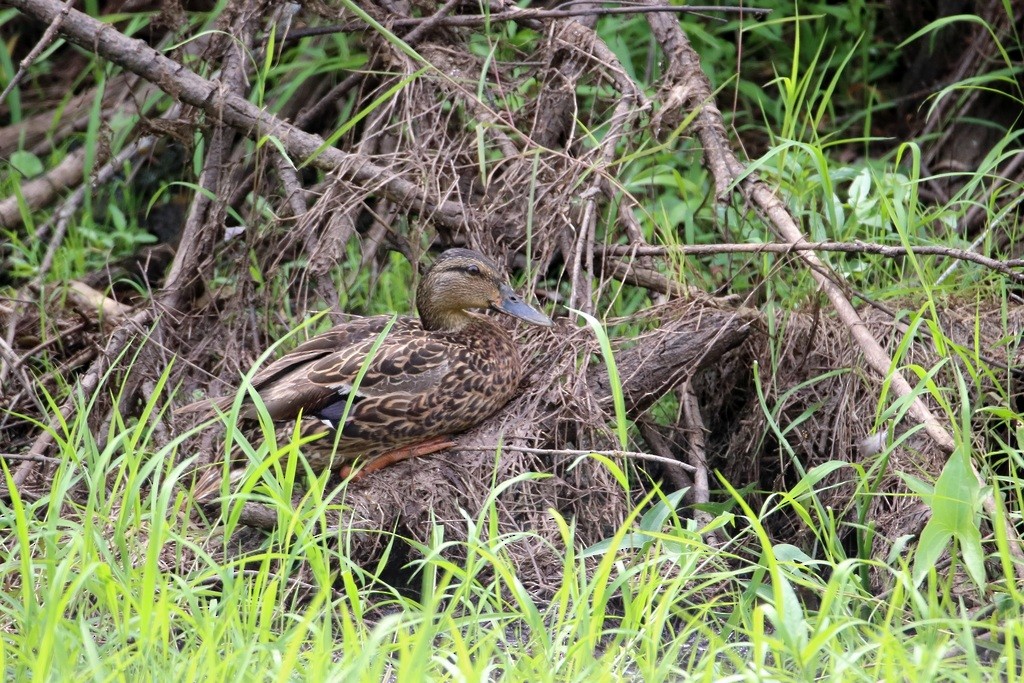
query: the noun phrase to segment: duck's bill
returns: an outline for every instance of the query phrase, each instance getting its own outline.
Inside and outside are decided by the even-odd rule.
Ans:
[[[500,300],[493,305],[495,309],[525,322],[542,326],[552,326],[552,322],[547,316],[525,303],[522,297],[517,294],[507,285],[502,285],[500,289]]]

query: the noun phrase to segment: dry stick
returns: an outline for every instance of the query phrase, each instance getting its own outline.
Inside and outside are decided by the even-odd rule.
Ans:
[[[1003,10],[1003,4],[996,2],[983,3],[986,10],[995,9],[995,16],[981,17],[987,23],[984,29],[980,26],[975,26],[973,34],[970,38],[971,49],[965,51],[958,61],[957,68],[951,79],[951,83],[960,83],[981,70],[981,65],[991,61],[1002,43],[1015,26],[1019,25],[1021,11],[1019,3],[1014,4],[1015,12],[1011,23],[1009,14]],[[945,125],[955,115],[969,111],[980,95],[981,89],[971,89],[965,101],[958,97],[941,98],[919,134],[919,138],[931,135],[940,126],[945,126],[945,130],[941,131],[941,139],[924,153],[924,163],[930,166],[939,150],[944,148],[950,136],[958,130],[956,125]]]
[[[78,186],[79,191],[66,201],[70,202],[81,201],[81,197],[76,197],[82,190],[86,152],[84,147],[67,156],[55,167],[42,176],[28,181],[21,188],[21,194],[26,205],[32,210],[44,207],[61,191],[69,187]],[[12,196],[0,201],[0,226],[13,227],[21,221],[17,195]],[[134,86],[126,83],[131,79],[139,80],[135,76],[113,79],[118,85],[114,90],[114,104],[132,90]],[[52,260],[53,252],[63,238],[63,233],[59,232],[51,241],[46,255]],[[52,219],[35,229],[36,238],[42,239],[49,227]],[[104,173],[102,169],[97,172],[98,178],[92,182],[98,184],[107,178],[99,178]],[[53,23],[47,30],[56,31],[57,24]],[[89,98],[95,98],[95,92],[89,92]],[[47,41],[45,37],[39,45],[45,45]],[[62,21],[66,12],[59,17]],[[48,263],[42,271],[48,270]],[[90,115],[86,112],[85,119]],[[103,168],[109,168],[109,163]]]
[[[13,348],[10,342],[0,336],[0,398],[4,397],[3,388],[5,385],[4,381],[9,371],[19,369],[23,359],[18,357]]]
[[[958,230],[962,235],[966,235],[968,230],[986,209],[997,192],[1003,189],[1009,184],[1014,183],[1019,186],[1013,179],[1024,160],[1024,152],[1018,152],[1010,162],[1001,170],[998,179],[985,191],[983,195],[968,211],[962,220],[958,222]],[[967,253],[972,253],[991,233],[1006,216],[1014,214],[1022,199],[1019,192],[1010,191],[1014,198],[1001,208],[995,218],[989,222],[971,244]],[[940,284],[954,273],[960,262],[954,262],[937,278],[935,284]],[[1006,265],[1013,263],[1024,263],[1024,260],[1002,262]]]
[[[460,85],[454,78],[450,80],[440,80],[437,85],[446,98],[458,98],[460,103],[480,122],[487,124],[484,128],[489,136],[493,137],[504,158],[509,159],[520,159],[522,155],[520,150],[505,131],[514,127],[509,121],[504,119],[502,115],[472,92]],[[440,52],[432,57],[437,68],[448,75],[461,74],[461,65],[444,52]]]
[[[575,121],[574,110],[576,102],[577,83],[585,69],[585,65],[580,60],[572,58],[560,58],[560,51],[556,49],[544,50],[546,75],[537,97],[529,137],[538,147],[554,149],[563,138],[569,138],[569,130]],[[588,15],[575,20],[588,29],[593,30],[597,20],[596,16]],[[542,192],[535,200],[535,205],[539,206],[543,196]],[[557,27],[551,26],[548,32],[553,36]],[[556,78],[561,81],[550,87]],[[544,27],[539,22],[535,22],[538,28]],[[571,148],[571,144],[567,142],[565,148]]]
[[[565,44],[569,50],[577,51],[600,63],[608,72],[621,93],[621,98],[611,118],[609,131],[600,148],[600,163],[606,168],[613,162],[616,145],[623,135],[626,124],[630,117],[650,107],[649,101],[625,72],[617,58],[593,30],[597,6],[589,3],[582,11],[588,21],[568,21],[553,32],[553,40]],[[593,313],[594,233],[596,226],[598,197],[606,194],[607,182],[599,170],[590,188],[583,192],[585,202],[569,258],[571,287],[569,306]],[[583,69],[571,69],[573,84]],[[573,101],[567,98],[566,104]]]
[[[622,282],[647,289],[670,297],[683,298],[687,297],[691,290],[686,285],[674,280],[651,268],[625,263],[617,259],[602,258],[601,263],[603,272],[613,278]]]
[[[457,6],[461,4],[462,0],[448,0],[444,5],[437,10],[434,15],[424,18],[419,18],[415,20],[420,24],[402,38],[406,43],[411,45],[417,42],[425,35],[436,27],[441,26],[449,13]]]
[[[992,185],[987,188],[985,192],[979,199],[967,212],[963,220],[958,223],[958,230],[962,233],[966,232],[967,227],[980,217],[997,191],[1001,190],[1008,185],[1013,185],[1011,191],[1019,189],[1019,180],[1015,180],[1015,175],[1024,163],[1024,151],[1020,151],[1014,155],[1010,162],[1000,169],[1000,175]]]
[[[845,323],[864,354],[867,362],[882,378],[889,377],[895,395],[903,398],[913,396],[914,390],[868,329],[841,289],[833,280],[822,273],[826,266],[812,251],[801,251],[801,257],[811,268],[811,274],[829,298],[840,319]],[[762,214],[791,244],[805,243],[803,236],[788,210],[777,196],[763,182],[752,180],[745,183],[745,191]],[[924,426],[925,430],[936,444],[948,454],[953,452],[955,444],[951,436],[931,412],[920,397],[914,397],[909,408],[910,415]]]
[[[608,184],[605,189],[609,194],[609,200],[617,203],[617,215],[619,223],[623,225],[625,229],[629,246],[628,260],[632,264],[655,273],[653,257],[646,255],[637,255],[635,250],[648,245],[633,210],[636,205],[635,199],[628,193],[624,193],[614,196],[613,188]],[[662,292],[649,291],[649,297],[654,305],[659,305],[668,300],[668,295]],[[603,252],[601,256],[603,262]]]
[[[95,346],[88,346],[62,362],[60,366],[41,375],[32,377],[31,387],[24,388],[9,401],[9,405],[19,405],[23,397],[27,396],[34,401],[39,401],[36,397],[39,387],[43,387],[61,377],[65,377],[81,366],[91,361],[96,357],[98,350]],[[6,413],[0,421],[0,431],[2,431],[7,422],[14,414]],[[45,414],[46,410],[40,409],[40,414]]]
[[[297,174],[278,153],[275,163],[278,173],[285,187],[290,208],[295,217],[302,215],[308,207],[308,194],[299,181]],[[366,74],[356,72],[352,74],[297,118],[295,125],[299,128],[303,128],[325,111],[328,107],[358,83]],[[435,14],[423,21],[417,27],[402,38],[408,45],[414,45],[436,25],[439,21],[463,0],[448,0]]]
[[[202,243],[200,231],[202,227],[201,221],[194,219],[199,204],[205,201],[205,195],[199,194],[184,228],[180,245],[167,278],[166,286],[154,306],[140,311],[116,328],[101,355],[97,357],[77,386],[81,396],[86,397],[95,392],[112,359],[126,347],[133,335],[152,322],[158,307],[173,310],[180,308],[187,286],[193,281]],[[60,423],[68,421],[75,407],[76,392],[72,392],[59,409],[60,419],[53,419],[36,439],[26,455],[40,457],[53,441]],[[218,147],[214,142],[200,178],[200,185],[207,188],[211,185],[204,176],[209,173],[219,173],[220,162],[212,164],[208,161]],[[27,460],[20,465],[13,477],[14,485],[20,488],[33,469],[33,460]],[[68,23],[74,20],[79,13],[70,12]],[[217,127],[214,132],[222,131],[224,127]]]
[[[199,277],[201,259],[210,252],[216,240],[214,218],[224,211],[222,199],[217,206],[209,197],[219,197],[222,180],[221,175],[231,154],[235,136],[230,123],[223,120],[222,111],[215,109],[211,112],[216,123],[211,134],[207,153],[199,179],[199,185],[209,192],[197,193],[187,216],[178,247],[163,289],[156,301],[156,305],[166,310],[176,311],[185,305],[187,296]],[[226,97],[242,98],[247,82],[247,68],[252,64],[245,54],[254,36],[256,19],[244,12],[238,24],[231,27],[232,40],[227,43],[228,53],[224,60],[223,79],[218,91]],[[257,9],[263,5],[257,0],[249,9]],[[217,223],[223,223],[222,217]]]
[[[60,192],[66,188],[80,183],[83,177],[86,152],[85,146],[70,153],[56,166],[41,176],[25,182],[19,190],[25,205],[30,212],[45,206]],[[21,215],[18,196],[13,195],[0,201],[0,227],[13,228],[21,222]]]
[[[837,242],[826,241],[795,244],[770,243],[756,244],[745,244],[725,243],[701,245],[650,246],[612,245],[603,248],[604,253],[617,255],[664,256],[673,254],[688,255],[712,255],[726,253],[771,253],[786,254],[803,251],[813,251],[870,254],[894,258],[910,254],[926,256],[940,256],[975,263],[996,271],[1016,281],[1024,282],[1024,273],[1015,272],[1012,268],[1024,268],[1024,259],[999,260],[983,256],[971,251],[948,247],[924,246],[903,247],[861,242]]]
[[[306,279],[311,277],[315,281],[313,289],[327,304],[333,315],[341,309],[336,285],[328,275],[331,268],[336,266],[348,243],[356,231],[356,224],[359,212],[364,205],[363,201],[355,200],[343,210],[332,208],[324,231],[310,231],[310,236],[307,240],[306,251],[309,255],[308,266],[299,280],[299,291],[307,291]],[[368,119],[357,148],[358,153],[368,156],[379,149],[380,136],[386,131],[385,121],[390,115],[390,107],[384,106],[374,111]],[[324,195],[325,206],[336,205],[334,196],[342,185],[348,185],[339,177],[335,182],[331,192]],[[358,196],[358,191],[354,188],[345,187],[344,193]],[[368,255],[364,250],[362,263],[357,272],[362,272]]]
[[[583,194],[585,201],[572,260],[570,306],[593,314],[594,306],[593,288],[594,258],[594,238],[596,227],[598,198],[603,196],[602,187],[606,182],[604,173],[613,163],[617,144],[624,134],[626,123],[629,119],[634,106],[634,97],[624,92],[609,122],[609,130],[601,144],[600,159],[601,168],[595,169],[593,184]]]
[[[486,452],[509,451],[548,456],[582,457],[584,456],[599,455],[612,458],[616,457],[653,462],[666,466],[691,471],[695,470],[693,466],[675,459],[647,453],[621,450],[575,449],[550,449],[527,447],[510,444],[488,446],[457,446],[455,450]]]
[[[566,22],[564,27],[555,35],[556,39],[564,42],[571,47],[578,49],[605,68],[618,89],[625,96],[629,94],[635,101],[639,111],[646,110],[651,107],[650,101],[643,91],[626,71],[617,56],[597,34],[595,30],[577,21]]]
[[[18,85],[32,63],[54,39],[58,28],[72,7],[74,0],[67,0],[59,14],[53,18],[50,24],[37,44],[20,63],[18,70],[7,86],[0,95],[0,102],[4,101],[13,89]]]
[[[152,150],[156,143],[156,136],[145,136],[128,145],[99,169],[89,183],[82,184],[67,198],[54,216],[55,227],[37,274],[32,279],[33,286],[40,286],[50,269],[57,250],[62,242],[72,217],[84,202],[86,196],[94,186],[102,185],[111,179],[127,161],[137,155],[143,155]],[[180,112],[180,105],[175,105],[163,118],[176,118]]]
[[[27,461],[44,464],[58,464],[61,462],[59,459],[47,456],[35,456],[23,454],[7,453],[0,453],[0,460],[18,461],[21,462]]]
[[[57,429],[61,423],[69,421],[75,406],[76,395],[86,397],[95,392],[103,375],[109,367],[110,360],[122,351],[135,333],[142,333],[142,329],[153,320],[153,310],[148,308],[137,313],[130,319],[118,327],[111,336],[104,351],[92,364],[87,372],[79,381],[75,391],[66,399],[59,410],[60,418],[55,417],[35,440],[26,455],[36,458],[43,456],[45,451],[55,439]],[[28,476],[34,469],[33,465],[36,460],[25,460],[13,474],[13,484],[20,489]]]
[[[95,84],[85,91],[69,97],[61,110],[60,121],[54,121],[54,112],[50,110],[28,116],[19,122],[0,128],[0,158],[6,158],[15,151],[26,149],[38,157],[46,156],[75,133],[85,130],[95,115],[92,110],[96,103],[97,94],[102,86],[100,107],[106,112],[117,106],[125,107],[124,97],[132,90],[134,82],[142,80],[133,74],[121,73],[109,77],[100,85]],[[146,83],[151,89],[156,87]]]
[[[431,21],[433,26],[448,27],[479,27],[494,22],[514,21],[521,22],[532,22],[599,15],[629,15],[643,13],[700,14],[719,12],[747,14],[759,17],[768,15],[772,10],[743,7],[705,6],[682,6],[668,5],[646,6],[641,5],[620,7],[598,7],[572,10],[562,9],[547,10],[543,9],[511,9],[496,13],[477,15],[460,15],[444,17],[438,21],[433,21],[435,17],[421,18],[404,18],[388,22],[388,28],[393,29],[419,25]],[[349,23],[322,27],[303,29],[292,32],[287,37],[288,41],[342,32],[360,31],[368,28],[365,23],[353,21]]]
[[[365,78],[367,74],[356,71],[352,73],[309,108],[300,114],[295,121],[296,127],[303,129],[319,117],[333,104]]]
[[[27,114],[20,122],[8,124],[0,129],[0,157],[6,158],[19,149],[42,152],[52,150],[53,146],[63,141],[69,131],[73,129],[73,124],[60,125],[54,132],[54,114],[52,109],[32,115]],[[97,85],[66,100],[61,115],[72,120],[78,118],[83,110],[89,111],[95,102]],[[39,141],[44,141],[47,146],[45,150],[38,150]]]
[[[87,326],[87,322],[80,322],[39,343],[30,349],[24,352],[22,356],[11,366],[0,366],[0,385],[1,387],[7,370],[16,370],[29,359],[37,357],[39,353],[53,345],[64,343],[68,338],[72,338],[83,330]],[[5,345],[9,348],[12,348],[9,342],[0,337],[0,347]],[[0,311],[7,314],[13,314],[15,310],[11,309],[10,311]]]
[[[687,430],[687,439],[689,446],[690,463],[693,469],[693,487],[692,492],[693,502],[698,504],[710,502],[709,482],[707,469],[705,427],[700,412],[699,404],[690,382],[688,380],[682,388],[683,400],[682,406],[684,419]],[[705,525],[711,521],[709,516],[702,521]]]
[[[699,59],[676,21],[666,21],[664,15],[654,14],[647,17],[653,33],[670,61],[670,72],[679,84],[673,90],[674,99],[681,107],[684,103],[699,109],[695,122],[697,133],[705,149],[706,161],[715,181],[719,200],[726,200],[730,189],[738,182],[744,193],[758,211],[789,245],[802,246],[809,245],[786,206],[765,183],[746,171],[729,146],[721,114],[714,105],[710,84],[700,68]],[[868,363],[881,377],[890,379],[892,390],[899,398],[911,398],[909,413],[943,451],[950,455],[956,447],[953,439],[918,396],[914,396],[912,387],[872,335],[838,285],[825,275],[826,267],[813,251],[799,251],[801,256],[828,297],[841,321],[846,324]],[[1013,566],[1018,577],[1024,581],[1024,549],[1019,535],[1009,521],[1005,511],[997,511],[994,496],[990,495],[984,499],[984,507],[994,520],[999,517],[1003,518],[1011,552],[1018,562]],[[980,484],[986,484],[972,462],[971,468]]]
[[[706,453],[705,425],[700,412],[699,402],[690,382],[689,380],[682,388],[683,396],[683,414],[687,430],[691,463],[694,468],[693,479],[693,487],[690,492],[692,504],[698,505],[710,502],[709,482]],[[693,519],[699,526],[708,527],[714,520],[709,512],[699,509],[693,509]],[[713,530],[706,533],[708,544],[714,547],[720,547],[721,543],[717,535]]]
[[[680,84],[674,91],[678,99],[700,109],[695,122],[717,190],[718,197],[724,200],[746,170],[731,151],[720,112],[714,105],[710,85],[700,68],[698,56],[676,22],[666,22],[664,15],[649,15],[648,19],[656,38],[672,63],[670,67]],[[890,377],[894,393],[901,398],[913,396],[913,389],[866,327],[840,287],[823,273],[828,268],[810,249],[797,252],[811,268],[812,275],[827,295],[840,318],[849,328],[870,366],[883,378]],[[790,246],[810,246],[786,207],[767,185],[752,175],[747,175],[739,185],[758,211]],[[913,397],[909,412],[925,429],[934,442],[948,454],[955,448],[954,441],[919,397]]]
[[[114,28],[72,9],[58,30],[68,40],[113,62],[153,82],[171,97],[199,108],[219,121],[236,128],[255,140],[273,135],[291,155],[325,171],[337,171],[356,182],[382,182],[383,194],[397,203],[409,206],[448,227],[461,228],[471,219],[470,210],[460,203],[449,200],[435,202],[428,193],[415,184],[357,154],[350,154],[326,145],[322,137],[305,132],[262,110],[242,97],[222,91],[218,84],[203,78],[139,40],[129,38]],[[62,10],[58,0],[11,0],[7,3],[41,22],[49,22]]]
[[[673,461],[680,462],[673,454],[673,450],[667,438],[652,424],[646,421],[638,421],[637,425],[644,440],[656,455]],[[663,470],[662,477],[667,480],[674,490],[693,489],[693,480],[689,475],[678,472],[673,468],[667,468]],[[688,491],[687,496],[692,495]]]
[[[33,390],[34,383],[25,370],[19,366],[22,359],[18,357],[13,348],[4,340],[0,338],[0,358],[3,362],[4,375],[7,369],[11,368],[15,370],[15,374],[23,387],[22,391],[18,396],[26,392],[34,400],[37,410],[44,414],[45,409]],[[4,393],[4,377],[0,374],[0,399],[6,399],[10,397]],[[11,401],[6,405],[11,406],[15,405],[15,401]]]
[[[273,162],[278,176],[285,190],[285,203],[290,211],[293,218],[297,218],[305,213],[308,209],[308,200],[309,194],[302,185],[296,170],[284,156],[275,150],[273,157]]]

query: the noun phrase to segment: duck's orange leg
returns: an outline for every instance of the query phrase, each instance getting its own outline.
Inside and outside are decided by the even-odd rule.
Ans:
[[[351,481],[355,481],[370,473],[375,472],[399,462],[416,457],[432,454],[456,445],[457,444],[444,436],[440,436],[387,452],[371,460],[359,470],[356,474],[351,477]],[[343,479],[350,476],[352,469],[350,465],[345,465],[338,471]]]

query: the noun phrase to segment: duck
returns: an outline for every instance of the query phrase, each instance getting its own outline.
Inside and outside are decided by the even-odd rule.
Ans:
[[[316,472],[342,464],[342,475],[350,471],[349,463],[357,459],[363,462],[360,476],[405,459],[430,454],[453,445],[449,437],[472,428],[496,413],[516,395],[524,372],[520,355],[508,332],[482,311],[492,310],[532,325],[551,327],[550,317],[531,306],[509,285],[504,271],[482,253],[466,248],[450,248],[439,255],[420,280],[416,296],[418,317],[383,315],[351,319],[305,341],[256,373],[250,383],[274,422],[300,420],[303,437],[322,439],[332,447],[310,449],[306,459]],[[175,414],[200,413],[205,420],[227,411],[235,400],[234,393],[179,408]],[[244,420],[258,417],[257,406],[246,397],[239,414]]]

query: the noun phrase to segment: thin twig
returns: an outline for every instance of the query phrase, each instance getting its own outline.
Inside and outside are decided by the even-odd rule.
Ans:
[[[601,144],[600,155],[600,167],[595,173],[591,186],[583,194],[585,198],[579,230],[577,234],[571,261],[572,265],[571,276],[570,307],[589,313],[593,313],[594,301],[593,291],[594,255],[594,239],[598,214],[598,198],[606,196],[602,189],[606,183],[605,174],[611,172],[618,143],[625,133],[627,122],[635,112],[634,99],[629,92],[623,94],[609,122],[609,130]]]
[[[44,173],[21,184],[19,192],[0,200],[0,227],[14,228],[23,221],[21,212],[24,206],[31,212],[37,211],[48,204],[66,188],[76,186],[83,180],[84,172],[86,146],[70,152],[55,166]]]
[[[12,461],[32,462],[44,464],[58,464],[62,462],[61,459],[43,455],[18,454],[12,453],[0,453],[0,459]]]
[[[804,241],[792,244],[784,243],[738,244],[733,243],[698,245],[650,246],[614,245],[604,247],[604,252],[609,254],[646,256],[691,255],[711,255],[727,253],[748,253],[752,254],[771,253],[782,254],[811,251],[873,254],[893,258],[912,254],[920,256],[941,256],[975,263],[996,271],[1016,281],[1024,282],[1024,273],[1014,272],[1013,268],[1024,268],[1024,259],[998,260],[966,250],[939,246],[918,246],[908,247],[861,242],[813,242]]]
[[[692,495],[691,502],[696,505],[710,503],[710,496],[705,434],[707,431],[700,410],[699,402],[689,380],[682,388],[683,418],[687,427],[686,437],[689,443],[690,464],[694,467]],[[697,507],[693,512],[694,519],[700,527],[709,527],[713,521],[712,514]],[[707,536],[708,543],[716,548],[722,544],[714,531],[708,531]]]
[[[130,38],[112,27],[72,9],[58,30],[66,39],[156,84],[165,92],[176,99],[199,108],[219,122],[234,127],[253,139],[272,135],[293,158],[328,172],[340,172],[356,183],[377,183],[388,198],[430,217],[433,221],[452,228],[464,228],[472,211],[460,202],[449,200],[438,200],[421,186],[357,154],[349,154],[326,144],[322,137],[304,132],[236,94],[224,90],[219,84],[205,78],[139,40]],[[9,0],[9,4],[39,21],[50,22],[61,10],[61,4],[55,0]]]
[[[682,389],[683,399],[682,409],[687,430],[686,437],[689,444],[690,463],[693,473],[693,502],[698,504],[710,502],[709,481],[707,470],[705,428],[696,395],[688,381]],[[704,522],[710,522],[710,516]]]
[[[690,471],[694,470],[692,465],[673,459],[647,453],[618,450],[601,450],[547,449],[504,444],[505,445],[456,447],[456,450],[487,452],[494,452],[499,450],[519,452],[536,455],[575,457],[597,455],[608,457],[620,457],[629,459],[653,462],[663,465]]]
[[[140,331],[152,321],[154,313],[152,309],[144,309],[120,325],[111,336],[103,353],[94,362],[75,388],[61,406],[59,412],[50,421],[49,426],[41,431],[27,452],[31,456],[42,456],[55,439],[58,431],[62,426],[70,421],[72,414],[78,405],[78,397],[90,397],[98,387],[113,358],[117,357],[120,353]],[[30,467],[33,461],[25,461],[13,475],[14,486],[20,487],[34,468]]]
[[[655,425],[645,420],[637,421],[641,435],[651,449],[655,451],[657,456],[678,461],[674,456],[672,447],[667,438],[657,429]],[[667,468],[662,475],[675,490],[692,489],[693,483],[691,476],[681,472],[677,472],[672,468]]]
[[[495,22],[514,21],[539,21],[592,16],[645,14],[650,13],[694,14],[723,13],[736,13],[758,17],[767,16],[772,10],[759,8],[714,6],[688,6],[658,5],[649,7],[633,5],[618,7],[597,7],[581,9],[513,9],[489,14],[448,16],[438,19],[436,15],[430,17],[397,19],[388,23],[388,29],[408,28],[429,22],[432,27],[477,27]],[[287,41],[296,41],[305,38],[344,32],[366,30],[370,27],[363,22],[353,21],[348,23],[321,27],[315,27],[293,31],[287,36]]]
[[[310,107],[300,114],[294,123],[298,128],[304,129],[326,111],[329,107],[366,78],[370,69],[353,72]],[[459,4],[460,0],[450,0],[429,17],[415,19],[420,24],[406,35],[402,36],[402,40],[410,46],[414,45],[443,19],[453,8]],[[300,33],[306,33],[307,29],[288,33],[286,41],[296,40],[305,36],[294,37]]]
[[[17,72],[0,95],[0,102],[3,102],[10,93],[20,82],[26,73],[28,68],[37,57],[50,45],[62,23],[74,4],[74,0],[66,0],[60,13],[53,19],[41,38],[25,58],[21,61]]]
[[[72,217],[84,202],[87,195],[92,192],[94,187],[101,186],[108,182],[132,158],[150,153],[155,146],[157,138],[153,136],[144,136],[129,144],[100,168],[88,183],[81,183],[78,187],[63,203],[54,216],[55,226],[44,256],[32,283],[38,286],[42,284],[51,267],[57,251],[61,245]],[[181,110],[180,105],[174,105],[163,118],[177,117]]]
[[[667,21],[663,15],[651,14],[646,16],[656,38],[669,59],[669,78],[675,81],[673,98],[674,106],[681,111],[687,106],[697,112],[694,123],[699,138],[705,150],[705,158],[716,185],[716,197],[725,202],[734,189],[739,189],[766,223],[788,244],[797,247],[809,244],[789,209],[772,188],[758,178],[737,159],[728,142],[722,115],[715,105],[710,83],[700,68],[700,59],[676,21]],[[827,267],[811,250],[799,253],[831,303],[839,319],[846,324],[855,343],[860,347],[866,362],[880,377],[888,379],[893,396],[909,400],[908,414],[921,425],[938,448],[947,454],[953,454],[956,444],[949,432],[932,412],[867,327],[839,285],[827,273]],[[983,501],[984,510],[994,519],[1003,518],[1017,577],[1024,580],[1024,548],[1020,535],[1010,522],[1006,510],[997,510],[994,496],[990,494]],[[981,485],[988,485],[971,462],[972,472]]]

